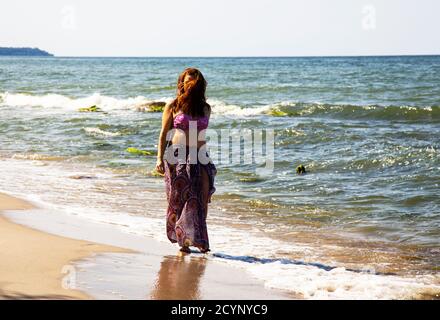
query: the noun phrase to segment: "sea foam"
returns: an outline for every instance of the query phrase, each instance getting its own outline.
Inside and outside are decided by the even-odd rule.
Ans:
[[[313,257],[312,248],[302,247],[298,244],[281,241],[231,227],[227,224],[210,223],[210,240],[213,245],[213,254],[210,259],[245,270],[258,279],[262,280],[267,287],[288,290],[306,299],[411,299],[440,293],[440,279],[438,274],[409,276],[377,274],[368,268],[353,271],[342,267],[328,266],[314,263],[282,259],[262,259],[258,256],[271,256],[271,251],[275,248],[284,252],[301,251],[305,257]],[[92,175],[97,178],[84,180],[79,184],[77,180],[71,179],[72,174],[78,174],[78,167],[72,163],[72,168],[66,164],[62,167],[53,162],[50,166],[50,170],[27,160],[5,159],[0,161],[0,173],[6,179],[0,180],[0,190],[36,202],[40,208],[50,211],[55,215],[75,216],[86,220],[113,226],[121,232],[134,234],[155,239],[162,242],[168,242],[165,235],[165,221],[163,217],[166,202],[164,194],[147,191],[102,169],[85,166],[81,166],[81,174]],[[217,212],[211,212],[209,216],[218,216]]]
[[[105,111],[123,109],[136,109],[138,106],[153,101],[142,96],[139,96],[125,99],[102,95],[98,93],[88,96],[80,98],[73,98],[58,94],[35,95],[23,94],[20,93],[16,94],[6,92],[1,94],[0,95],[0,106],[29,107],[39,107],[57,110],[76,111],[80,108],[96,105]],[[163,98],[154,100],[155,101],[164,101],[166,102],[171,99]]]
[[[326,117],[342,119],[377,120],[407,120],[412,121],[417,120],[440,121],[440,106],[416,106],[368,105],[330,104],[315,102],[282,101],[264,105],[248,106],[242,106],[211,98],[206,101],[211,105],[213,115],[241,117],[249,117],[263,115],[270,117]],[[102,95],[97,93],[84,97],[74,98],[58,94],[34,95],[19,93],[5,93],[0,94],[0,106],[23,107],[39,107],[57,112],[76,111],[80,108],[89,107],[95,105],[104,111],[123,110],[139,111],[143,105],[153,102],[171,102],[174,97],[161,97],[153,100],[143,96],[120,98]]]

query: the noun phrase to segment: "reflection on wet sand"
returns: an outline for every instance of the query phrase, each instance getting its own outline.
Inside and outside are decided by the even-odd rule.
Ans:
[[[175,300],[173,299],[186,300],[201,299],[199,287],[200,280],[205,272],[206,264],[206,258],[183,256],[165,256],[163,260],[155,283],[150,298],[158,300]]]

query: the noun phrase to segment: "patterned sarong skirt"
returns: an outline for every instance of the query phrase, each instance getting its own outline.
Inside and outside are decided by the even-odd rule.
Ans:
[[[170,164],[165,158],[164,163],[166,192],[168,203],[166,219],[166,230],[168,239],[173,243],[177,243],[181,246],[193,246],[203,250],[209,249],[209,242],[206,222],[207,212],[207,201],[210,202],[212,194],[215,192],[214,182],[214,178],[217,172],[215,166],[209,158],[208,153],[204,151],[209,161],[204,160],[202,164],[198,157],[194,158],[193,155],[198,154],[199,150],[191,153],[191,148],[187,147],[179,148],[172,145],[167,148],[172,148],[171,152],[177,157],[179,152],[184,152],[184,156],[178,155],[179,161],[174,164]],[[203,179],[202,170],[205,170],[209,181],[209,188],[208,195],[203,194]],[[190,159],[196,159],[194,162]]]

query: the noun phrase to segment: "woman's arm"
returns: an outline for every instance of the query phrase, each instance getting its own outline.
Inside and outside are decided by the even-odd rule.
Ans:
[[[208,118],[208,120],[210,119],[211,111],[211,106],[208,104],[207,103],[204,109],[205,116],[209,117]]]
[[[168,131],[172,128],[173,114],[171,104],[173,103],[167,103],[164,109],[162,117],[162,124],[161,131],[159,136],[158,145],[157,159],[156,166],[156,171],[162,174],[164,173],[163,158],[165,150],[166,144],[166,139]]]

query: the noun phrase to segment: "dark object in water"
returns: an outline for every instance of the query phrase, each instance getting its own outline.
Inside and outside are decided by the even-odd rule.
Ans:
[[[296,173],[300,175],[306,174],[306,170],[304,166],[305,165],[299,165],[296,169]]]
[[[92,106],[83,108],[79,108],[78,111],[81,112],[102,112],[102,110],[98,107],[95,105]]]
[[[70,176],[69,178],[78,180],[85,179],[92,179],[96,178],[94,176],[82,175],[73,175],[75,176]]]

